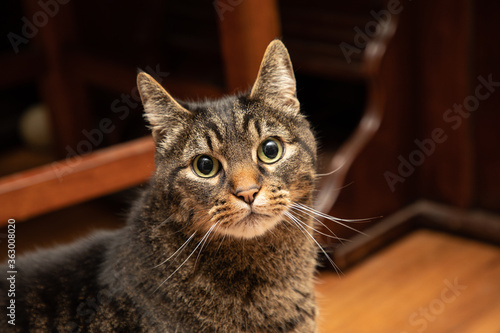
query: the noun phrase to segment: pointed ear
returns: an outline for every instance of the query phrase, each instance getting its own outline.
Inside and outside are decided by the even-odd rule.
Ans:
[[[148,121],[152,130],[153,137],[156,143],[160,143],[165,137],[166,133],[172,134],[179,133],[186,125],[186,121],[191,118],[192,113],[184,108],[151,76],[141,71],[137,77],[137,82],[138,88],[145,111],[145,117]]]
[[[294,108],[298,113],[300,105],[296,95],[296,83],[290,58],[287,50],[283,43],[279,40],[274,40],[269,45],[266,50],[256,81],[253,86],[250,95],[250,99],[260,99],[275,104],[290,106]]]

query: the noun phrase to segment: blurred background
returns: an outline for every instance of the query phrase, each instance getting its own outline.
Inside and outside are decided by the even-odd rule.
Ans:
[[[500,3],[487,0],[389,0],[323,1],[218,0],[210,1],[25,0],[0,4],[0,177],[0,225],[6,225],[9,218],[16,219],[18,248],[23,251],[69,241],[100,228],[122,227],[129,204],[153,170],[153,153],[135,84],[138,69],[151,73],[172,95],[180,99],[214,98],[250,88],[266,46],[273,38],[281,38],[289,50],[296,75],[299,101],[317,132],[320,145],[320,174],[344,166],[340,172],[319,178],[320,210],[341,218],[384,217],[354,227],[369,230],[370,238],[359,239],[359,235],[330,221],[323,220],[338,236],[354,239],[346,249],[341,243],[317,235],[327,251],[345,268],[417,229],[426,228],[498,245],[500,241],[500,111],[500,46],[498,42]],[[0,237],[8,233],[3,227]]]

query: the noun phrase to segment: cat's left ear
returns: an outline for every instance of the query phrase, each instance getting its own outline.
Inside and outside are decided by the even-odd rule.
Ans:
[[[300,106],[296,93],[296,82],[290,58],[287,50],[283,43],[279,40],[274,40],[268,46],[261,64],[257,79],[253,86],[249,97],[252,99],[260,99],[268,102],[274,105],[282,105],[292,107],[288,109],[298,113]]]

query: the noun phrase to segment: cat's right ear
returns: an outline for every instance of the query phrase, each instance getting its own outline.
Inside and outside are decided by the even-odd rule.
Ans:
[[[155,79],[145,72],[140,72],[137,77],[137,85],[145,111],[145,117],[149,123],[152,131],[153,138],[157,144],[163,141],[166,135],[174,135],[182,130],[187,123],[187,119],[191,118],[192,113],[180,105]]]
[[[264,55],[257,78],[250,92],[250,98],[263,100],[275,105],[289,106],[288,111],[294,113],[300,111],[300,106],[296,92],[296,82],[290,58],[287,49],[281,41],[276,39],[269,44]]]

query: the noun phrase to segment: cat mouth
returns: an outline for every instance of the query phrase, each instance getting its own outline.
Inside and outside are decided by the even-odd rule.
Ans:
[[[248,214],[228,227],[225,231],[229,234],[236,237],[249,239],[264,235],[266,233],[270,230],[274,228],[281,220],[282,214],[275,215],[271,215],[262,213],[258,213],[254,211],[250,211]]]
[[[252,210],[248,214],[245,218],[257,218],[255,219],[264,218],[270,218],[274,217],[268,214],[260,213],[259,213]]]

